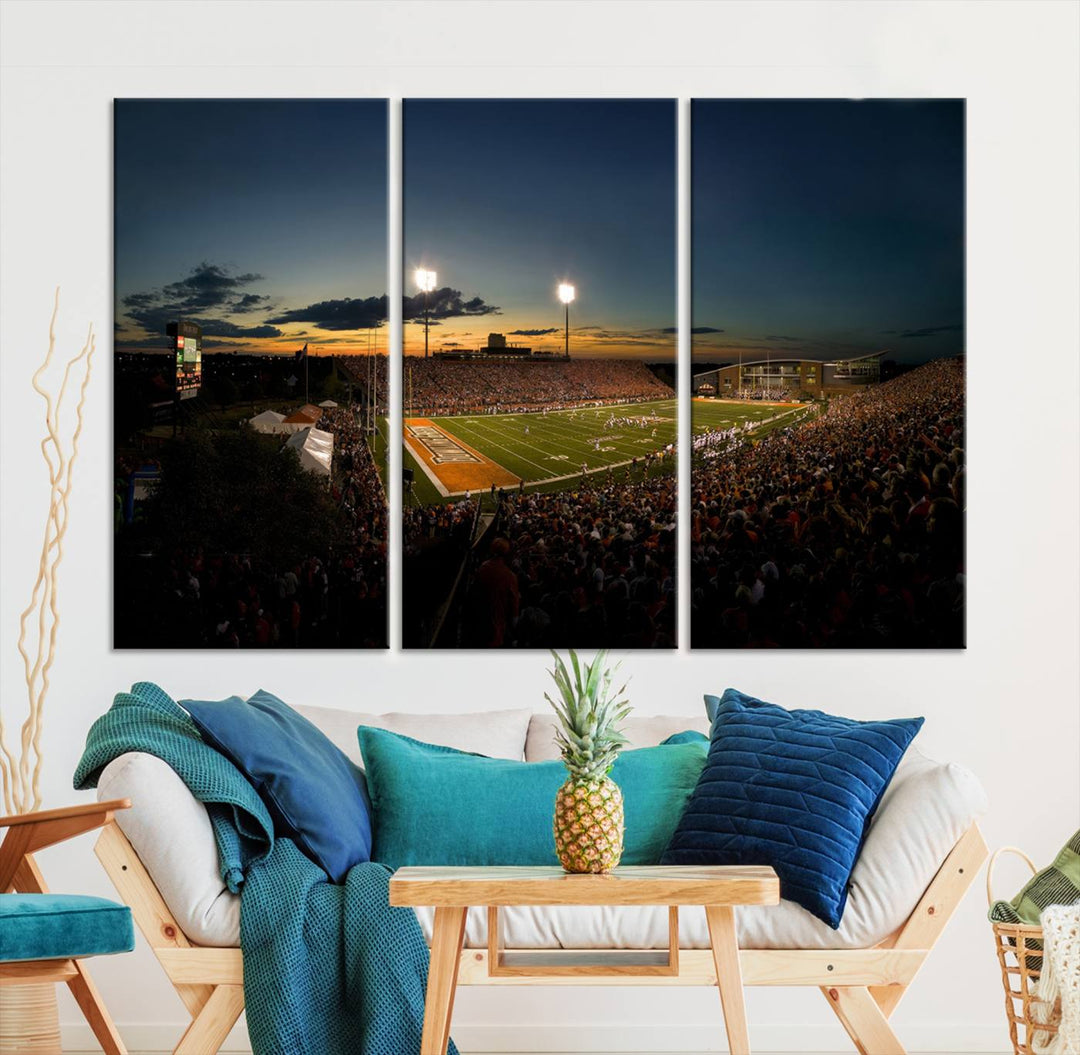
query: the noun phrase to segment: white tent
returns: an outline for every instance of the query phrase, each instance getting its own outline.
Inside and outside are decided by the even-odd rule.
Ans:
[[[318,406],[322,408],[329,409],[336,408],[340,405],[331,399],[327,399],[319,403]]]
[[[286,445],[297,450],[302,467],[308,471],[324,476],[329,477],[331,472],[333,449],[333,434],[310,427],[297,432],[290,437]]]
[[[249,419],[249,425],[257,431],[265,433],[274,433],[287,431],[279,427],[285,419],[285,415],[279,413],[271,410],[267,410]]]

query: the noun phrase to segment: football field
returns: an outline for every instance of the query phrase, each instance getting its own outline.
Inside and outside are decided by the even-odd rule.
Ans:
[[[516,488],[522,480],[528,489],[556,489],[580,480],[583,464],[587,473],[606,473],[609,468],[623,472],[636,459],[640,468],[646,455],[658,454],[676,442],[678,403],[672,400],[558,411],[509,414],[445,416],[430,418],[405,417],[404,427],[404,465],[414,471],[413,493],[419,502],[433,503],[496,487]],[[801,405],[698,399],[692,401],[693,434],[748,422],[761,422],[763,431],[788,422],[802,409]],[[675,463],[669,452],[654,461],[652,474],[671,470]]]
[[[787,424],[804,408],[805,404],[777,403],[758,401],[740,401],[706,398],[695,398],[692,402],[691,416],[693,436],[712,430],[724,430],[747,422]]]
[[[551,485],[580,478],[583,464],[589,474],[641,461],[648,454],[658,452],[675,442],[677,425],[677,400],[671,400],[559,411],[492,415],[470,415],[405,419],[405,465],[414,470],[414,491],[421,502],[429,502],[489,488],[493,482],[497,487]]]

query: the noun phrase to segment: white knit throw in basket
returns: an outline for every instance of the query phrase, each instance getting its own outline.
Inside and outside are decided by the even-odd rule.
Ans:
[[[1071,906],[1055,905],[1047,908],[1040,917],[1044,941],[1043,971],[1036,985],[1035,995],[1040,1003],[1033,1016],[1035,1020],[1031,1046],[1036,1055],[1080,1055],[1080,903]],[[1053,1036],[1038,1028],[1041,1009],[1054,1007],[1060,999],[1060,1019],[1057,1035]]]

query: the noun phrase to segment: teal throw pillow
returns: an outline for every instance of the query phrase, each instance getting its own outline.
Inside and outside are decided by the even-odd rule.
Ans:
[[[383,730],[360,726],[358,736],[372,805],[373,825],[372,859],[394,869],[408,865],[445,866],[558,866],[552,831],[555,796],[567,775],[562,761],[524,762],[490,758],[422,742]],[[611,774],[623,793],[626,830],[622,865],[656,864],[671,839],[704,766],[707,743],[703,740],[625,751],[619,755]]]
[[[707,749],[709,742],[709,737],[705,734],[696,730],[686,730],[681,732],[673,734],[661,742],[663,745],[680,744],[698,744]]]

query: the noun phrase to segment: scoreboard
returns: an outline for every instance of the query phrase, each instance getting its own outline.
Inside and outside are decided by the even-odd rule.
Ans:
[[[175,360],[176,397],[182,400],[197,396],[201,383],[202,328],[193,323],[180,321],[168,324],[167,333],[173,340]]]

